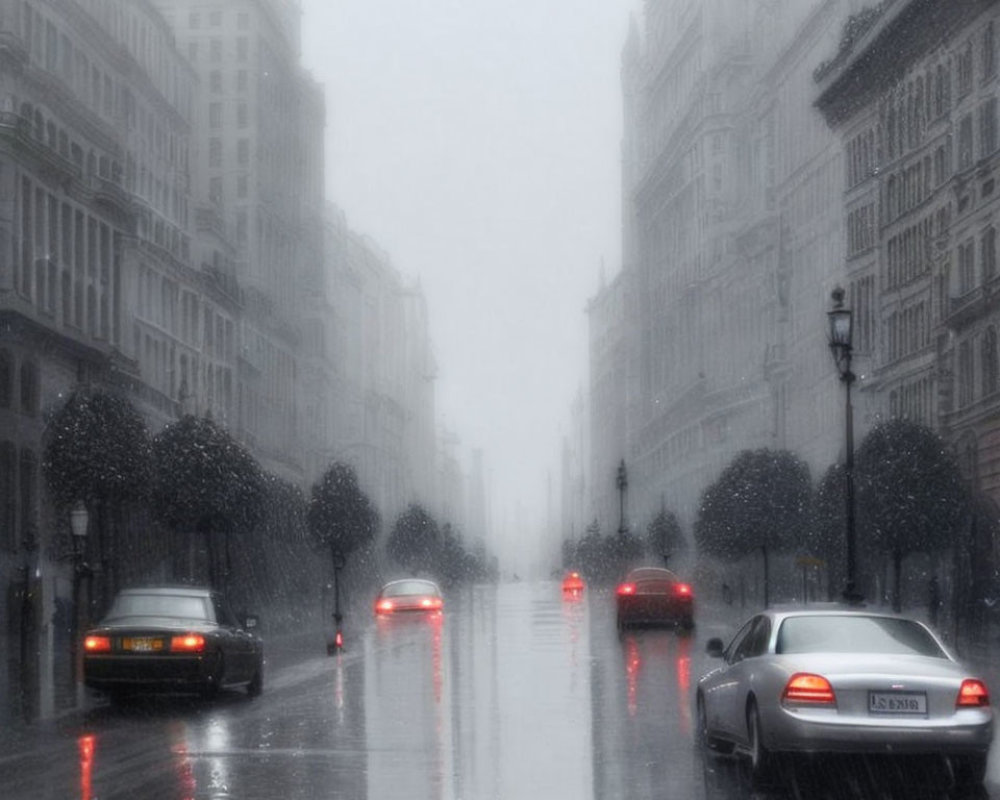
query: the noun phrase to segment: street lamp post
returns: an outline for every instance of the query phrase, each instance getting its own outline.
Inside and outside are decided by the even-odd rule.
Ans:
[[[342,624],[343,616],[341,609],[339,579],[340,572],[346,565],[346,558],[340,550],[334,550],[332,554],[334,577],[333,587],[334,591],[334,607],[335,633],[333,642],[328,647],[328,654],[332,655],[342,650],[343,646]]]
[[[845,482],[846,558],[846,581],[843,597],[848,603],[858,603],[863,599],[857,590],[856,569],[856,534],[855,523],[853,413],[851,398],[851,387],[856,377],[851,369],[853,324],[852,311],[844,306],[844,288],[837,286],[831,294],[834,307],[828,312],[829,332],[829,344],[839,373],[846,390],[845,422],[846,426]]]
[[[72,536],[73,548],[73,619],[71,642],[71,649],[73,660],[74,677],[78,683],[82,678],[82,655],[79,644],[79,639],[82,627],[81,621],[82,617],[81,586],[86,569],[84,550],[88,532],[89,514],[83,501],[79,500],[70,512],[70,524]]]
[[[619,535],[624,535],[627,531],[625,520],[625,495],[628,485],[626,466],[623,458],[617,470],[616,483],[620,498],[620,514],[618,531]]]

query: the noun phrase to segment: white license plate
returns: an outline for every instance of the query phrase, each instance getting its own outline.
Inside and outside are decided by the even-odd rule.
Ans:
[[[873,714],[926,714],[927,702],[925,693],[883,692],[869,692],[869,712]]]

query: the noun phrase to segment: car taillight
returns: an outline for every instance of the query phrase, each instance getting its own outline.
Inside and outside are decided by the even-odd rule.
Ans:
[[[394,610],[394,605],[392,601],[388,599],[382,599],[376,603],[376,612],[390,612]]]
[[[675,595],[682,596],[692,596],[692,590],[690,585],[685,583],[676,583],[673,587],[673,591]]]
[[[170,648],[171,652],[200,652],[204,650],[205,646],[205,640],[203,636],[199,634],[187,634],[180,636],[172,636]]]
[[[106,652],[110,652],[111,648],[111,641],[110,637],[105,636],[87,635],[84,640],[84,650],[89,653]]]
[[[421,607],[432,609],[439,609],[443,607],[443,602],[441,598],[431,597],[425,597],[421,599]]]
[[[815,704],[835,704],[836,700],[835,694],[829,681],[820,675],[804,673],[797,673],[791,677],[786,685],[782,695],[782,701]]]
[[[617,595],[631,595],[635,594],[636,588],[635,583],[622,583],[617,588]]]
[[[956,707],[979,707],[988,706],[990,702],[988,689],[986,685],[983,681],[976,679],[965,679],[962,683],[956,701]]]

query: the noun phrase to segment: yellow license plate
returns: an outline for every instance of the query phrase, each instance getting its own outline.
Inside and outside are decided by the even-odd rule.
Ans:
[[[163,649],[163,640],[158,638],[148,637],[124,637],[122,641],[122,646],[124,650],[136,652],[151,652],[158,651]]]

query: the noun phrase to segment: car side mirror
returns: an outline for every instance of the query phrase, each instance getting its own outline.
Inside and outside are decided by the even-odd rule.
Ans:
[[[257,615],[246,615],[244,622],[244,628],[248,631],[254,631],[258,626],[259,621]]]
[[[714,637],[709,639],[706,646],[706,651],[709,656],[717,658],[721,658],[724,654],[725,647],[723,642],[720,638]]]

